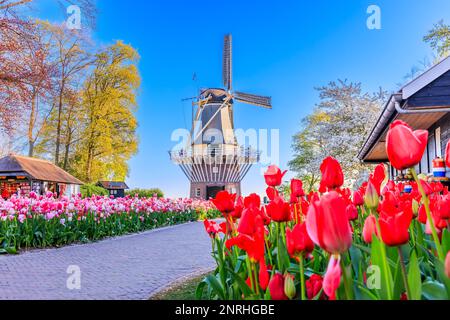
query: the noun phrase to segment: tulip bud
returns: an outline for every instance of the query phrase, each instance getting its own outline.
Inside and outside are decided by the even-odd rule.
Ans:
[[[364,198],[365,205],[370,209],[377,209],[379,204],[379,196],[377,191],[374,185],[370,182],[369,182],[367,186],[366,192]]]
[[[419,202],[414,199],[413,198],[412,205],[412,210],[415,218],[416,217],[417,217],[419,213],[420,206]]]
[[[295,298],[296,294],[296,290],[294,280],[294,276],[288,273],[285,274],[284,289],[285,295],[291,300]]]

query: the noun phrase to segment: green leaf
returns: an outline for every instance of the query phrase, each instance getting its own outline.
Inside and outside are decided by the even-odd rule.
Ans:
[[[398,259],[394,274],[394,280],[393,297],[396,298],[400,298],[401,294],[406,291],[404,284],[403,276],[402,272],[400,259]]]
[[[410,289],[411,297],[407,297],[411,300],[421,300],[422,292],[422,288],[421,275],[418,260],[415,251],[412,251],[412,253],[410,257],[408,274],[407,279],[408,277],[408,282]]]
[[[358,285],[356,289],[357,296],[358,300],[378,300],[377,296],[374,294],[368,289],[361,285]]]
[[[445,253],[450,251],[450,231],[446,229],[443,229],[442,236],[442,247]]]
[[[213,292],[217,294],[222,300],[225,300],[225,296],[223,287],[222,286],[218,280],[214,275],[209,275],[205,280],[208,285],[213,289]]]
[[[439,280],[443,283],[446,289],[447,293],[448,299],[450,299],[450,278],[448,278],[445,272],[445,268],[443,263],[436,257],[434,260],[435,269],[436,269]]]
[[[423,296],[428,300],[447,300],[447,293],[445,288],[442,284],[435,281],[429,281],[425,283],[424,283],[422,287]]]
[[[392,299],[393,280],[390,268],[386,258],[383,252],[383,248],[384,244],[380,242],[377,237],[373,237],[372,245],[371,256],[372,265],[380,267],[381,277],[381,287],[378,291],[382,300],[388,300]]]
[[[349,251],[351,257],[351,261],[354,271],[355,274],[358,274],[359,268],[361,262],[362,256],[361,251],[357,248],[353,246],[352,246]]]
[[[205,281],[201,281],[203,282],[200,282],[196,289],[196,294],[195,292],[196,300],[201,300],[203,296],[204,289],[207,284]]]
[[[235,283],[237,283],[238,286],[246,298],[252,294],[252,290],[251,289],[243,279],[236,273],[229,268],[227,267],[228,272],[231,274],[231,277]]]

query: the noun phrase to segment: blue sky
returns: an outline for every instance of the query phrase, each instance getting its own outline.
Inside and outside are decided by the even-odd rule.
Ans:
[[[98,21],[93,36],[100,45],[107,45],[119,39],[137,48],[142,58],[139,66],[143,81],[139,94],[139,110],[138,114],[140,143],[139,152],[130,162],[131,173],[127,181],[131,187],[160,187],[169,196],[188,196],[189,183],[180,170],[169,161],[168,152],[175,144],[170,138],[173,130],[190,126],[191,118],[190,102],[181,102],[183,98],[195,96],[199,87],[219,87],[221,83],[221,67],[223,35],[233,33],[234,75],[234,87],[240,91],[272,96],[274,109],[266,110],[248,105],[236,104],[235,123],[237,128],[280,129],[280,166],[285,168],[292,157],[291,147],[292,137],[299,129],[301,119],[311,111],[319,98],[314,88],[338,79],[361,82],[365,90],[374,91],[381,87],[390,91],[395,90],[406,74],[425,57],[430,57],[431,51],[421,39],[434,24],[442,19],[450,24],[450,0],[413,1],[409,0],[362,0],[270,1],[216,0],[186,1],[140,1],[98,0]],[[260,167],[256,166],[249,173],[243,184],[243,194],[263,191],[263,178],[260,174]],[[382,30],[370,30],[366,27],[367,9],[373,3],[381,8]],[[41,0],[40,15],[55,20],[65,18],[51,0]],[[191,79],[194,71],[199,79],[195,84]]]

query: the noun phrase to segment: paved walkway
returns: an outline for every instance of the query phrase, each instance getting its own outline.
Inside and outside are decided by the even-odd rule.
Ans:
[[[214,262],[210,254],[211,243],[201,223],[191,223],[108,240],[90,244],[70,246],[62,248],[29,252],[16,256],[0,256],[0,299],[118,299],[122,300],[137,299],[146,299],[167,285],[190,274],[208,271],[214,267]],[[80,289],[69,290],[67,284],[69,278],[69,287],[77,287],[77,267],[81,271],[80,282]],[[72,274],[67,274],[69,266],[76,266],[69,269]]]

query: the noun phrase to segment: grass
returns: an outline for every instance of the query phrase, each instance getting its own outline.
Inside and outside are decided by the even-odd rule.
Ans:
[[[189,279],[185,281],[179,282],[158,293],[150,298],[150,300],[197,300],[195,294],[198,285],[209,273]],[[201,300],[206,299],[206,291],[205,289]]]

